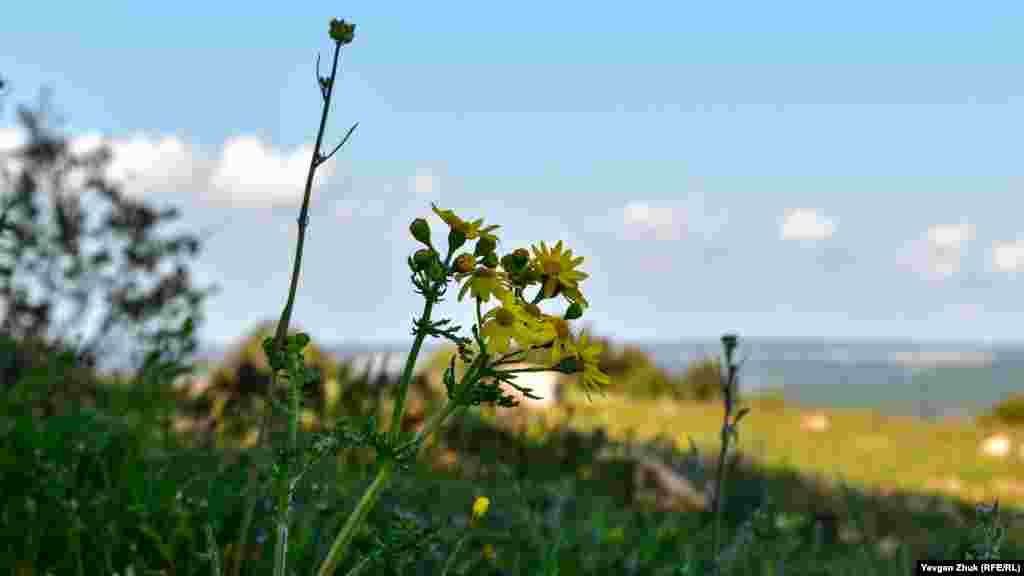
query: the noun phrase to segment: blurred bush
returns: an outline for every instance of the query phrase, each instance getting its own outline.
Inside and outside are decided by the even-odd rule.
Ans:
[[[668,398],[676,400],[715,401],[721,397],[720,387],[721,362],[712,356],[691,363],[683,375],[672,374],[656,365],[651,355],[638,346],[627,344],[623,345],[602,337],[593,337],[594,342],[602,346],[603,351],[599,358],[599,368],[609,376],[610,384],[604,389],[608,394],[640,398]],[[425,372],[431,375],[431,385],[436,392],[444,394],[444,388],[440,378],[455,350],[453,345],[437,351],[427,360]],[[559,385],[566,388],[566,397],[577,397],[582,391],[577,375],[561,375]],[[541,365],[550,365],[550,350],[531,351],[525,358],[526,362]],[[465,368],[460,359],[456,357],[456,379],[461,378]]]
[[[229,351],[221,362],[206,375],[206,385],[197,397],[189,399],[187,391],[181,395],[185,411],[210,426],[220,441],[238,441],[252,435],[258,427],[260,418],[267,406],[267,396],[270,391],[271,371],[261,343],[265,338],[273,336],[276,325],[272,320],[260,324]],[[314,340],[303,349],[305,364],[320,375],[315,381],[306,385],[303,390],[304,404],[302,423],[307,430],[319,429],[341,418],[363,422],[371,414],[378,418],[378,430],[389,426],[398,379],[371,363],[360,371],[349,361],[340,361],[325,352]],[[411,383],[406,402],[404,428],[411,428],[422,421],[428,403],[443,397],[427,392],[426,378],[418,374]],[[283,403],[286,399],[286,383],[282,378],[273,397]],[[297,328],[289,332],[294,334],[302,330]]]
[[[61,343],[49,343],[37,337],[16,338],[5,332],[0,332],[0,382],[4,382],[4,397],[7,409],[26,409],[38,417],[57,415],[74,406],[95,406],[96,396],[99,380],[92,366],[73,349]]]
[[[277,323],[267,321],[259,324],[228,351],[223,360],[206,375],[206,386],[197,398],[185,401],[184,410],[203,419],[221,440],[244,438],[258,428],[259,418],[267,408],[267,397],[270,392],[271,372],[262,344],[264,338],[273,336]],[[337,368],[314,341],[303,350],[306,365],[319,372],[319,378],[304,386],[304,420],[322,413],[331,388],[336,386]],[[282,378],[278,383],[279,389],[274,391],[274,398],[282,402],[286,400],[286,385]],[[293,329],[290,334],[298,333],[301,329]]]
[[[1020,393],[1014,393],[995,405],[987,412],[979,418],[980,422],[992,424],[1001,424],[1011,426],[1019,426],[1024,427],[1024,394]]]
[[[600,369],[609,375],[610,381],[607,390],[614,394],[642,398],[664,398],[679,400],[714,401],[720,397],[720,364],[717,359],[709,358],[690,363],[683,375],[672,374],[656,365],[651,355],[638,346],[630,344],[618,344],[607,338],[598,337],[594,339],[604,348],[599,360]]]

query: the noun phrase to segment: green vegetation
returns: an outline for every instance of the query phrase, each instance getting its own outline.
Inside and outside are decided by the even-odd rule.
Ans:
[[[987,413],[979,417],[979,422],[987,424],[1000,424],[1018,427],[1024,427],[1024,394],[1010,394],[1006,399],[993,406]]]

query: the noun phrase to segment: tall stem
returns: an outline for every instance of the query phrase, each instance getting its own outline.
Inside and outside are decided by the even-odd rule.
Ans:
[[[308,215],[311,191],[316,169],[323,160],[320,152],[329,111],[337,69],[337,65],[342,43],[336,40],[330,80],[324,95],[324,103],[319,127],[307,175],[298,223],[297,241],[288,297],[275,333],[274,349],[279,355],[285,343],[299,277],[306,230],[308,223]],[[296,454],[298,410],[293,410],[290,415],[289,456],[283,464],[283,478],[278,482],[277,489],[278,517],[277,521],[274,576],[287,576],[287,553],[291,506],[290,481],[292,455]],[[275,369],[272,376],[271,395],[277,387],[278,373]],[[269,415],[265,415],[261,424],[260,441],[262,442],[266,421]],[[302,384],[291,379],[289,384],[294,387]],[[298,395],[292,394],[293,398],[297,399]]]
[[[403,416],[408,388],[411,382],[417,358],[427,334],[425,330],[418,330],[412,348],[407,358],[399,384],[393,412],[390,435],[390,440],[393,446],[397,442],[401,429],[401,421]],[[421,322],[429,322],[430,317],[435,300],[428,294],[426,298]]]
[[[349,517],[330,548],[327,556],[318,570],[318,576],[329,576],[333,574],[355,535],[356,531],[375,504],[380,491],[389,479],[393,471],[394,461],[390,460],[383,464],[374,480],[364,493],[357,505]]]

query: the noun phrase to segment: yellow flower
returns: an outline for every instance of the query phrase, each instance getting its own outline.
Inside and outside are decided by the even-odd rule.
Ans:
[[[465,235],[466,239],[474,239],[482,234],[497,242],[496,236],[489,234],[492,230],[497,230],[500,226],[494,225],[481,229],[484,220],[480,219],[470,223],[465,221],[459,217],[451,210],[441,210],[431,203],[433,210],[450,228],[461,231]]]
[[[491,295],[500,298],[509,292],[505,285],[507,281],[503,273],[484,267],[479,267],[468,274],[456,274],[456,279],[470,278],[463,285],[457,300],[462,300],[468,289],[474,298],[478,298],[485,303],[490,300]]]
[[[533,265],[536,272],[542,275],[544,279],[543,293],[545,298],[551,298],[560,290],[575,301],[579,301],[585,305],[586,303],[578,289],[578,282],[589,277],[589,275],[573,269],[584,261],[584,257],[572,258],[572,250],[563,252],[562,241],[560,240],[553,248],[549,249],[544,242],[540,242],[540,250],[535,246],[531,247],[534,253]]]
[[[543,320],[544,323],[540,333],[539,342],[546,343],[551,342],[551,363],[558,363],[561,359],[574,353],[575,347],[573,341],[571,332],[567,321],[561,318],[554,316],[544,315]]]
[[[481,329],[481,337],[486,338],[492,350],[503,354],[508,352],[510,348],[510,340],[515,340],[522,349],[528,348],[538,341],[538,331],[524,320],[529,314],[516,305],[507,293],[502,298],[503,304],[492,309],[484,315],[485,322]]]
[[[483,546],[483,555],[486,560],[493,562],[496,557],[496,553],[492,544],[488,543]]]
[[[585,390],[589,391],[592,388],[600,390],[609,383],[609,377],[599,370],[599,360],[602,350],[601,345],[595,343],[589,339],[588,335],[585,332],[580,334],[576,347],[577,360],[581,365],[583,385]]]
[[[485,515],[489,507],[490,502],[487,497],[478,497],[474,502],[472,509],[472,518],[474,522],[477,521]]]

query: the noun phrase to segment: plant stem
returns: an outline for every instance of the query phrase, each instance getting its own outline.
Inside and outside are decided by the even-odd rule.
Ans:
[[[344,559],[344,555],[355,534],[356,530],[375,504],[380,491],[389,479],[394,469],[394,460],[389,460],[383,464],[376,477],[364,493],[356,507],[349,517],[330,548],[327,556],[318,570],[318,576],[329,576],[333,574],[339,562]]]
[[[379,492],[385,485],[393,472],[394,461],[389,460],[383,464],[376,477],[364,493],[355,509],[350,515],[342,529],[337,536],[318,572],[320,576],[332,574],[344,556],[356,530],[375,503]],[[411,381],[415,364],[423,342],[427,335],[426,330],[419,330],[416,335],[413,345],[408,355],[399,384],[394,408],[390,439],[392,445],[396,444],[400,433],[406,395]],[[429,292],[426,298],[421,322],[428,323],[435,299]],[[438,422],[451,411],[444,410]]]
[[[275,353],[280,354],[285,343],[299,277],[306,230],[308,223],[308,215],[312,184],[317,167],[323,160],[320,152],[329,111],[337,69],[337,65],[342,43],[336,40],[330,80],[329,84],[324,92],[324,100],[320,123],[306,180],[303,199],[298,220],[297,243],[287,301],[276,329],[274,344]],[[297,420],[300,415],[293,409],[290,419],[289,458],[283,463],[284,473],[283,478],[278,484],[278,518],[277,522],[274,570],[274,576],[286,576],[291,497],[289,486],[291,457],[295,453],[297,446]],[[272,376],[271,395],[277,387],[278,371],[274,370]],[[290,387],[301,386],[303,382],[297,382],[295,378],[289,378]],[[267,418],[261,424],[261,442]],[[293,393],[293,399],[299,398]]]
[[[401,421],[404,414],[404,405],[408,388],[411,382],[415,364],[423,342],[427,335],[426,330],[419,330],[416,335],[412,348],[408,355],[399,384],[393,412],[393,417],[391,425],[390,440],[392,444],[397,443],[401,428]],[[421,322],[429,322],[430,316],[435,300],[429,293],[426,298]]]
[[[725,467],[726,467],[725,461],[728,449],[728,425],[729,411],[726,411],[721,437],[721,444],[718,466],[716,473],[713,516],[714,515],[715,523],[713,535],[713,552],[716,559],[719,553],[721,544],[720,536],[721,530],[722,503],[724,495]]]
[[[466,535],[458,540],[455,547],[453,551],[446,561],[440,576],[447,576],[449,570],[454,564],[455,560],[463,545],[466,539]]]

